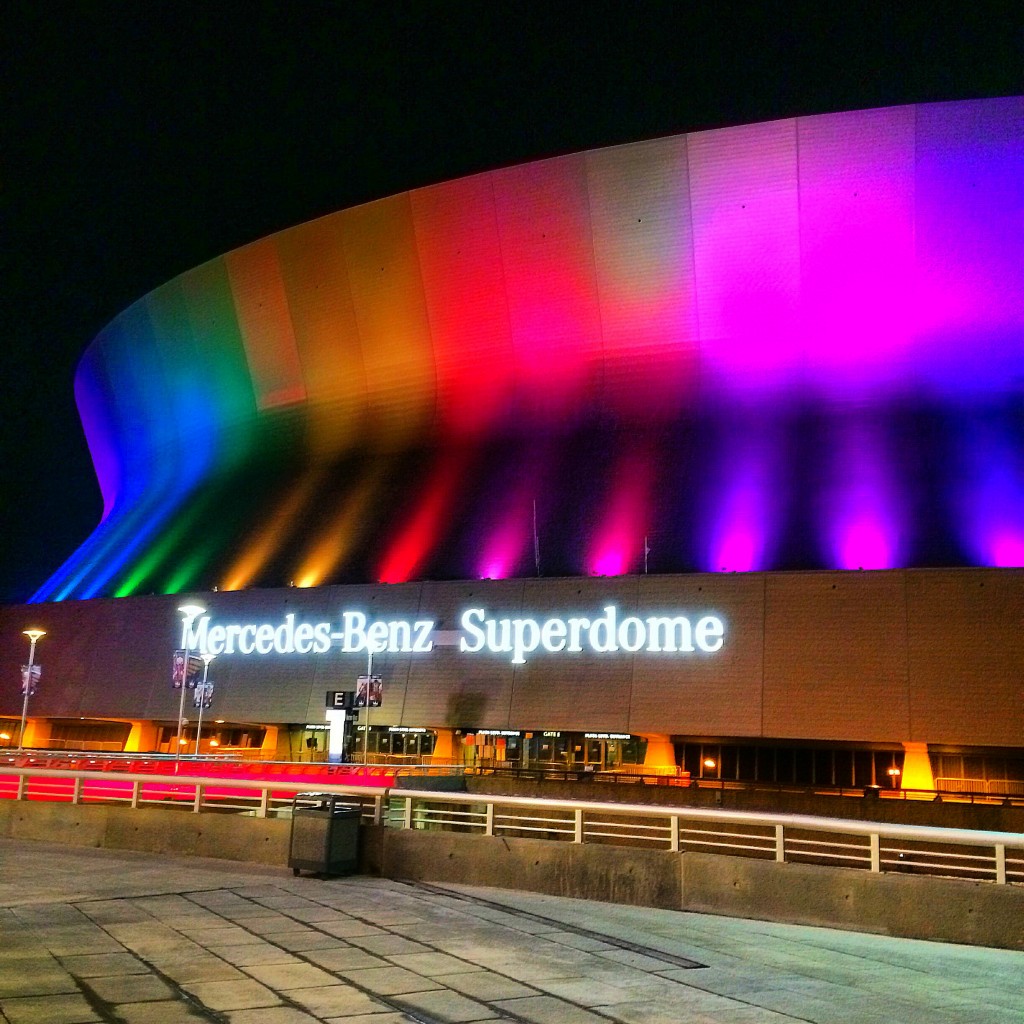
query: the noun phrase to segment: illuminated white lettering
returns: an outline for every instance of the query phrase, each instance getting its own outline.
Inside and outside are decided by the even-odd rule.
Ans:
[[[540,629],[536,621],[529,619],[516,619],[512,621],[513,637],[513,653],[512,664],[525,664],[525,659],[524,655],[536,650],[540,642]]]
[[[698,621],[696,629],[696,641],[699,648],[708,653],[717,652],[723,646],[724,626],[721,620],[714,616],[706,616]]]
[[[509,654],[511,665],[525,664],[527,656],[537,651],[578,654],[586,650],[596,654],[629,653],[690,653],[696,649],[712,655],[724,647],[725,623],[717,615],[704,615],[692,628],[690,619],[682,615],[639,617],[629,616],[620,620],[616,605],[606,605],[599,617],[540,618],[489,618],[485,608],[468,608],[461,614],[460,652]],[[206,614],[181,629],[182,646],[197,652],[213,654],[325,654],[336,641],[343,653],[430,653],[437,638],[447,644],[450,633],[436,634],[434,620],[370,620],[362,611],[342,611],[340,632],[332,632],[331,623],[296,623],[296,613],[290,612],[276,625],[270,623],[214,625]]]
[[[355,653],[365,649],[367,644],[366,627],[367,620],[364,613],[347,611],[343,613],[343,639],[342,650],[346,653]]]
[[[621,622],[618,629],[618,642],[620,647],[627,652],[637,652],[643,648],[647,639],[647,633],[644,624],[638,617],[628,617]],[[631,640],[630,632],[634,633]]]
[[[243,654],[250,654],[254,652],[255,648],[255,638],[257,631],[257,627],[252,625],[241,627],[239,635],[239,652]],[[251,638],[247,640],[247,635]]]
[[[545,650],[552,653],[559,652],[565,648],[567,631],[566,623],[560,619],[548,619],[543,625],[541,631],[541,643]]]
[[[371,624],[366,631],[366,648],[373,653],[383,653],[387,648],[389,629],[387,623],[378,621]]]
[[[590,626],[590,620],[586,618],[570,618],[568,621],[570,638],[567,649],[569,652],[578,653],[583,650],[581,643],[581,632]]]
[[[592,622],[589,634],[590,645],[595,652],[602,653],[611,653],[619,649],[616,639],[616,627],[617,611],[613,605],[604,607],[605,616]]]
[[[429,653],[433,648],[433,641],[430,636],[434,626],[433,620],[415,622],[415,641],[412,648],[412,653]]]
[[[653,653],[665,652],[672,653],[680,651],[690,652],[694,650],[691,635],[691,626],[688,618],[680,616],[671,618],[665,617],[651,617],[647,619],[648,633],[647,650]]]
[[[511,641],[511,619],[495,620],[491,619],[485,620],[485,628],[487,639],[487,648],[493,653],[511,652],[513,649]],[[499,625],[501,629],[501,638],[499,642],[497,632]]]
[[[331,647],[330,623],[317,623],[314,628],[314,653],[321,654],[326,653]]]
[[[285,621],[282,625],[278,627],[274,634],[274,650],[280,654],[289,654],[294,652],[294,632],[295,628],[294,623],[295,616],[294,613],[290,613],[285,616]]]
[[[482,650],[485,642],[484,632],[476,623],[485,617],[485,609],[474,608],[465,610],[461,619],[462,629],[472,637],[472,641],[468,640],[465,635],[460,637],[459,646],[460,651],[468,653],[476,653]]]
[[[220,655],[224,650],[226,631],[224,627],[219,625],[210,627],[207,637],[206,650],[209,654]]]
[[[302,623],[295,628],[294,641],[295,651],[300,654],[305,654],[309,653],[311,648],[314,634],[314,629],[312,625],[307,623]]]
[[[191,630],[183,621],[181,647],[185,649],[196,650],[204,650],[207,642],[207,632],[211,616],[205,615],[197,621],[193,621]]]
[[[268,654],[273,650],[274,646],[275,632],[273,626],[267,624],[263,624],[256,628],[256,649],[259,654]]]
[[[412,649],[410,623],[402,621],[388,622],[388,633],[387,650],[392,653],[409,653]]]

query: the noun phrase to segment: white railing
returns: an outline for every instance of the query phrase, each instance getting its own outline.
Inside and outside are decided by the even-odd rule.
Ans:
[[[486,836],[517,836],[575,843],[625,845],[677,852],[698,851],[786,862],[862,868],[874,872],[886,871],[1024,884],[1024,834],[903,825],[819,817],[705,809],[477,795],[449,794],[393,789],[388,794],[387,826],[396,828],[468,833]]]
[[[1002,884],[1024,884],[1024,834],[901,825],[834,818],[707,809],[436,792],[367,786],[313,784],[309,780],[249,779],[163,774],[81,771],[0,766],[0,799],[60,801],[76,804],[104,804],[181,809],[195,813],[240,813],[262,818],[288,816],[295,794],[315,791],[344,797],[343,803],[360,808],[364,822],[393,828],[466,833],[492,837],[524,837],[558,842],[628,846],[682,853],[696,851],[795,863],[853,867],[875,872],[887,871],[993,881]]]
[[[377,825],[382,819],[386,789],[367,786],[342,786],[305,780],[289,781],[285,779],[261,780],[173,775],[117,773],[2,767],[0,771],[0,799],[33,800],[79,804],[126,804],[133,808],[153,806],[202,812],[243,813],[262,818],[288,816],[296,793],[307,793],[311,790],[345,797],[344,803],[361,809],[364,820]]]

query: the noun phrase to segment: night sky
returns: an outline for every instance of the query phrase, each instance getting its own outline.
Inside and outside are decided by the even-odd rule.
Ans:
[[[1016,5],[974,4],[934,11],[931,5],[784,4],[426,3],[36,3],[8,2],[0,13],[0,126],[0,247],[2,280],[0,359],[0,602],[24,601],[86,537],[99,518],[100,501],[72,393],[76,361],[99,330],[135,299],[181,272],[244,243],[332,211],[404,190],[512,163],[679,132],[790,116],[896,104],[1024,93],[1024,16]]]

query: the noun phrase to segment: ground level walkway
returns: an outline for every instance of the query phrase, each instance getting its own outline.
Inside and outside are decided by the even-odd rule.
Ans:
[[[364,877],[323,881],[281,869],[0,840],[0,1021],[12,1024],[71,1024],[100,1021],[134,1024],[308,1024],[315,1021],[384,1024],[507,1020],[540,1024],[780,1024],[797,1021],[843,1024],[1022,1024],[1024,1020],[1024,953],[896,939],[829,930],[592,903],[512,891],[400,883]]]

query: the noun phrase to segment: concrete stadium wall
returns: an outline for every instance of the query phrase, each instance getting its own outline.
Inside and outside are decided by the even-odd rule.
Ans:
[[[383,830],[380,873],[389,878],[515,888],[567,897],[870,932],[895,936],[1024,950],[1024,888],[990,883],[871,873],[855,869],[815,867],[708,854],[683,854],[628,848],[404,830]]]

